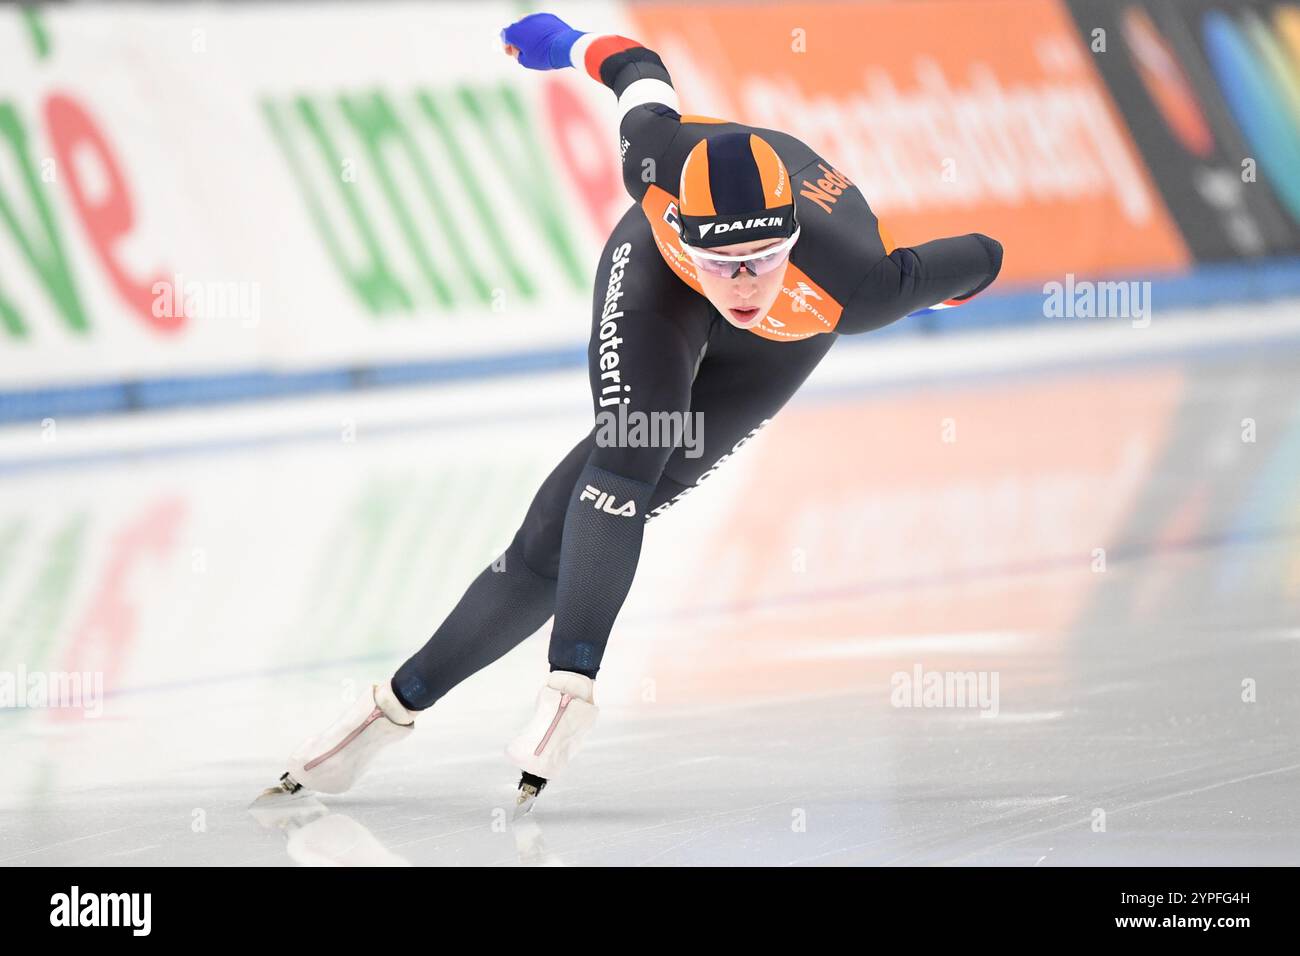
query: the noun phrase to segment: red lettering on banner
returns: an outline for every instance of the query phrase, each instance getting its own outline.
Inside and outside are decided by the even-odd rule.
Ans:
[[[177,332],[186,322],[183,306],[173,310],[174,314],[155,316],[152,308],[154,283],[162,279],[136,280],[129,276],[116,255],[120,240],[130,233],[134,225],[134,215],[127,183],[110,145],[94,121],[76,101],[66,95],[53,94],[45,102],[45,115],[47,128],[59,162],[66,173],[72,201],[98,257],[119,295],[150,327],[163,332]],[[88,153],[97,164],[107,187],[102,196],[89,196],[76,160]]]
[[[585,208],[595,231],[604,238],[625,210],[629,201],[623,189],[619,165],[615,161],[615,140],[567,83],[557,79],[543,83],[543,104],[552,135],[578,198]]]

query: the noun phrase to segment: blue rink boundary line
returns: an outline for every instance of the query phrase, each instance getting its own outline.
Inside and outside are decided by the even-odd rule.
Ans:
[[[468,358],[389,363],[366,367],[349,367],[303,371],[252,371],[157,378],[24,390],[0,391],[0,424],[40,421],[45,418],[96,415],[302,397],[373,388],[443,383],[542,373],[573,368],[586,363],[586,345]]]
[[[565,370],[586,365],[585,344],[477,357],[388,363],[298,371],[251,370],[0,391],[0,424],[37,421],[47,418],[97,415],[288,398],[395,386],[444,383]],[[1150,279],[1153,322],[1164,312],[1226,304],[1248,304],[1300,294],[1300,257],[1240,263],[1207,264],[1186,275]],[[998,295],[981,296],[959,307],[916,316],[862,336],[846,337],[846,341],[902,335],[921,335],[1053,322],[1114,322],[1128,319],[1073,319],[1045,317],[1042,288],[1022,289]],[[1148,281],[1139,276],[1109,277],[1106,282]]]
[[[815,381],[802,389],[797,399],[806,402],[838,402],[846,397],[886,394],[920,388],[962,388],[994,380],[1001,382],[1022,381],[1095,369],[1118,374],[1135,367],[1174,362],[1227,362],[1263,353],[1267,361],[1287,361],[1300,344],[1300,331],[1290,330],[1273,335],[1246,339],[1210,340],[1188,344],[1173,342],[1161,348],[1129,353],[1052,357],[974,370],[949,370],[875,382],[853,382],[819,385]],[[53,470],[245,452],[261,448],[339,441],[338,426],[310,427],[260,434],[155,443],[137,447],[113,448],[73,454],[55,454],[44,445],[40,454],[0,458],[0,479]],[[489,426],[501,422],[501,413],[464,411],[450,417],[423,418],[365,426],[364,433],[369,438],[390,438],[405,434],[417,434],[441,427]],[[555,409],[527,407],[510,412],[512,423],[554,418]]]

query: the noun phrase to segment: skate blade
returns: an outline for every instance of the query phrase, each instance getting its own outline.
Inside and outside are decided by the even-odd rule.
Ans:
[[[296,793],[290,793],[277,786],[265,790],[249,804],[249,808],[281,806],[298,803],[309,797],[312,793],[304,789]]]
[[[312,792],[304,790],[291,794],[277,788],[270,788],[248,805],[247,812],[265,829],[285,829],[299,826],[329,812],[327,807],[319,801]]]
[[[311,791],[299,785],[285,773],[278,784],[263,791],[249,806],[250,810],[259,807],[271,807],[287,805],[298,802],[312,795]]]
[[[515,808],[512,816],[512,820],[518,820],[531,812],[536,800],[547,784],[546,780],[524,771],[517,786]]]
[[[512,820],[521,820],[531,813],[536,803],[538,794],[534,793],[528,793],[521,791],[517,797],[512,816]]]

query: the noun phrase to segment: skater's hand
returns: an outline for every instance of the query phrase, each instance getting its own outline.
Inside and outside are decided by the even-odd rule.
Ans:
[[[573,44],[582,34],[554,15],[545,13],[528,15],[503,29],[500,35],[506,53],[514,58],[524,67],[536,70],[551,70],[570,66],[569,52]]]

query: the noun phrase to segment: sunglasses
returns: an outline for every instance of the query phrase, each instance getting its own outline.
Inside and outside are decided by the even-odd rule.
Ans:
[[[682,247],[700,271],[713,276],[733,279],[738,277],[742,269],[746,269],[755,277],[769,274],[785,264],[793,246],[799,237],[800,229],[796,226],[795,232],[788,238],[775,246],[765,248],[755,253],[737,256],[717,254],[682,243]]]

